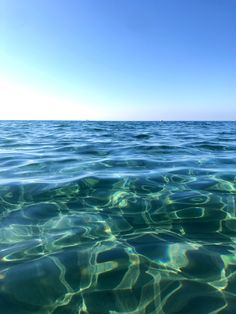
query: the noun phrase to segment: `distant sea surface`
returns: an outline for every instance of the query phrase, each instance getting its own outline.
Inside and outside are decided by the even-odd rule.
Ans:
[[[236,314],[236,122],[118,122],[32,121],[0,121],[0,313],[7,314],[187,314]]]

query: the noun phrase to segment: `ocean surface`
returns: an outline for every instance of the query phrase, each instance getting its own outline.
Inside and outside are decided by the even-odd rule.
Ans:
[[[177,314],[236,314],[236,122],[138,122],[0,121],[0,313],[7,314]]]

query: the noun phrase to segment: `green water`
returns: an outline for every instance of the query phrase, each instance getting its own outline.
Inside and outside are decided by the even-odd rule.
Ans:
[[[121,122],[5,121],[0,123],[0,312],[6,314],[70,314],[168,314],[172,313],[221,314],[236,313],[236,122]]]

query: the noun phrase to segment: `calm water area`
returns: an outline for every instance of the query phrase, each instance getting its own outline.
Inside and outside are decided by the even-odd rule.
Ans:
[[[236,122],[117,122],[65,121],[0,121],[0,313],[5,314],[190,314],[236,314]]]

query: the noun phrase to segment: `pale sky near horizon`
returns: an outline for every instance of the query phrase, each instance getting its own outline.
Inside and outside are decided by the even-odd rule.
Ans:
[[[82,119],[97,120],[236,120],[236,0],[60,0],[0,0],[0,106],[1,110],[0,119]]]

